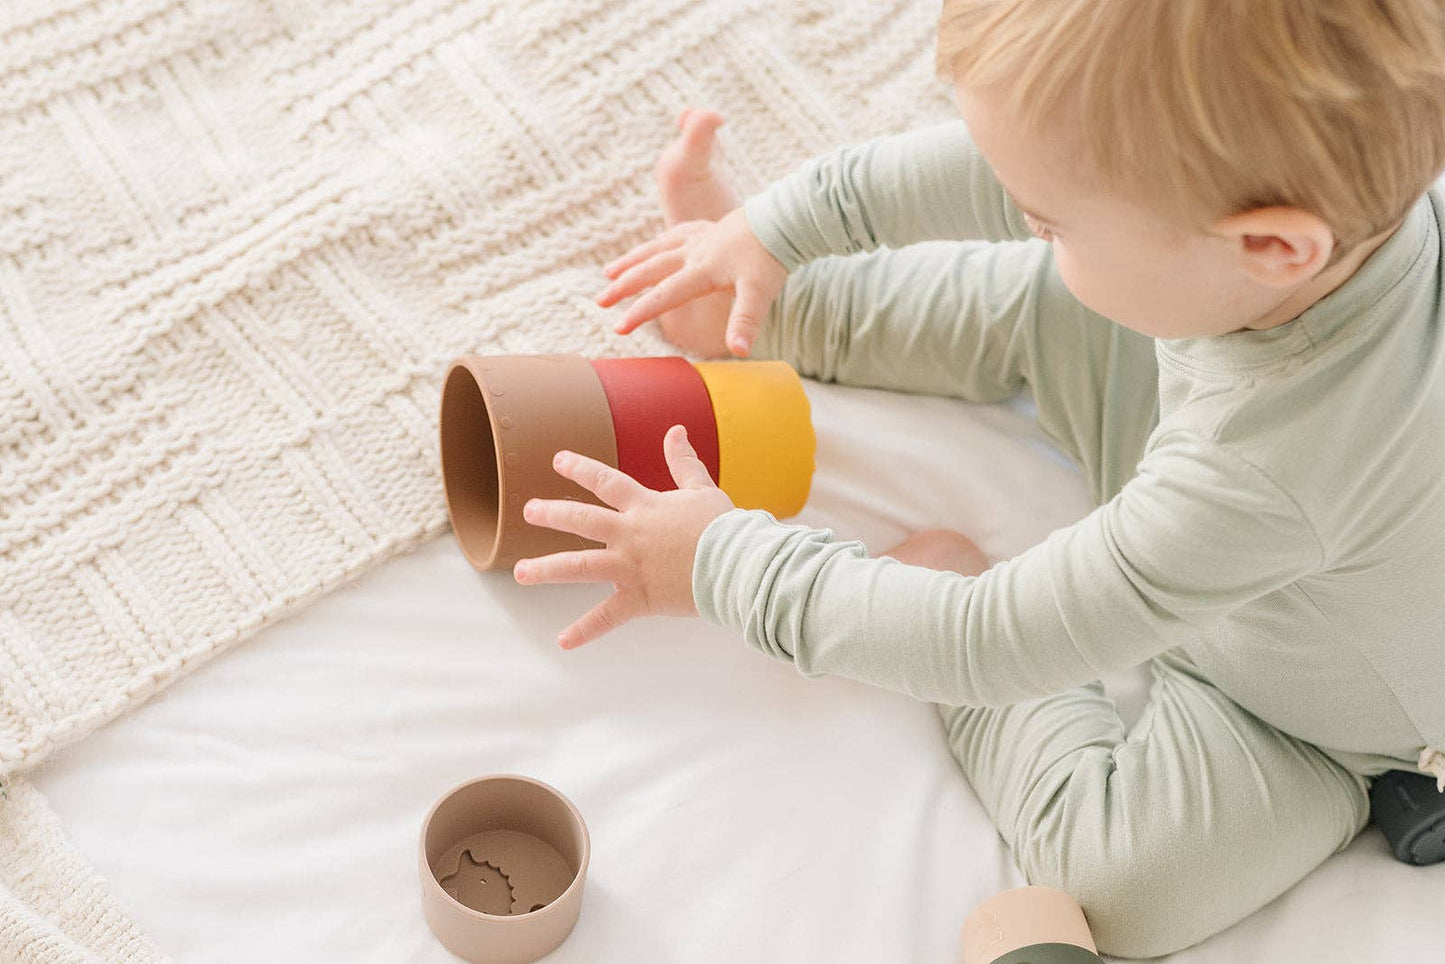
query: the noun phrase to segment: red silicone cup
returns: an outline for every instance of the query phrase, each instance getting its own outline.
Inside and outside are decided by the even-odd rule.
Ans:
[[[679,423],[685,426],[690,443],[716,483],[719,478],[719,452],[717,426],[708,390],[696,368],[683,357],[654,357],[592,360],[592,365],[601,382],[611,410],[617,445],[618,468],[652,490],[664,491],[676,488],[661,447],[667,428]]]

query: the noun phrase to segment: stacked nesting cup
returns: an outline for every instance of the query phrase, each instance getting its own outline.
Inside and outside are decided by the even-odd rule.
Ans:
[[[1067,892],[1044,886],[1024,886],[1000,893],[984,901],[971,912],[963,927],[963,964],[1103,964],[1082,909]]]
[[[662,437],[672,424],[685,425],[689,440],[714,479],[739,507],[765,509],[781,518],[798,513],[808,497],[814,465],[815,442],[808,401],[797,374],[786,363],[774,361],[692,362],[677,356],[589,360],[576,354],[468,356],[455,361],[444,385],[441,410],[441,451],[448,509],[457,540],[471,564],[481,570],[507,568],[522,558],[597,546],[589,540],[526,523],[521,508],[531,498],[597,501],[591,493],[556,473],[551,462],[557,450],[568,449],[599,460],[660,491],[675,488],[663,455]]]

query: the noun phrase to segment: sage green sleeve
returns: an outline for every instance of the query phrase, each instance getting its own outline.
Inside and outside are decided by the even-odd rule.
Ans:
[[[1024,386],[1025,356],[1035,350],[1038,321],[1046,318],[1053,327],[1086,325],[1088,311],[1062,285],[1047,243],[1037,240],[996,244],[973,242],[930,242],[843,258],[826,258],[803,265],[789,276],[763,322],[752,356],[785,360],[806,378],[851,385],[992,401],[1008,398]]]
[[[1042,543],[975,578],[910,566],[888,558],[869,558],[861,542],[836,540],[831,531],[779,524],[766,512],[735,510],[717,518],[703,533],[695,559],[692,590],[700,615],[742,634],[750,646],[793,663],[804,676],[835,675],[907,693],[915,698],[953,705],[1002,706],[1059,692],[1135,665],[1176,645],[1240,607],[1322,567],[1324,549],[1297,504],[1254,466],[1209,440],[1180,430],[1162,438],[1140,464],[1139,473],[1114,499]]]
[[[927,240],[1023,240],[1031,233],[959,119],[879,137],[818,156],[744,202],[744,212],[759,241],[790,271],[809,261],[830,255],[847,255],[886,246],[895,248]]]

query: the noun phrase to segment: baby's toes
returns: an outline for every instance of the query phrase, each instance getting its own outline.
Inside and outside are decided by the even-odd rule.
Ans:
[[[724,122],[720,114],[712,111],[695,111],[689,120],[681,136],[686,152],[693,164],[704,168],[710,165],[714,152],[717,147],[716,131]]]
[[[664,211],[669,224],[698,219],[717,220],[737,205],[739,201],[729,186],[719,178],[714,166],[714,149],[715,133],[724,120],[715,110],[689,108],[686,114],[682,133],[663,149],[654,167],[654,176],[662,199]]]
[[[710,109],[689,109],[683,120],[684,137],[697,146],[706,147],[711,145],[712,137],[718,127],[722,126],[724,119],[720,113]]]
[[[681,125],[681,134],[669,146],[668,152],[674,156],[677,165],[695,174],[705,173],[709,167],[715,143],[715,131],[723,124],[723,118],[717,112],[704,109],[690,109]]]
[[[898,545],[882,554],[908,564],[944,571],[949,571],[971,576],[980,574],[990,566],[989,560],[974,542],[961,534],[950,530],[934,529],[914,533]]]

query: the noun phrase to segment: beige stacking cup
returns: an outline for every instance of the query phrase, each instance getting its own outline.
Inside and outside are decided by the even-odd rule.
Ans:
[[[564,795],[545,783],[517,775],[493,775],[470,781],[451,790],[432,809],[424,821],[419,847],[423,913],[434,935],[453,953],[473,964],[529,964],[553,950],[567,937],[578,919],[590,854],[589,834],[578,810]]]
[[[1065,891],[1043,886],[1024,886],[1000,893],[979,904],[970,914],[963,927],[963,964],[1102,964],[1085,917],[1078,903]]]

